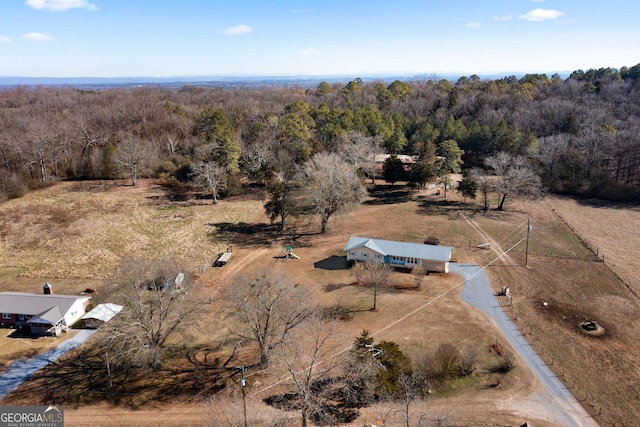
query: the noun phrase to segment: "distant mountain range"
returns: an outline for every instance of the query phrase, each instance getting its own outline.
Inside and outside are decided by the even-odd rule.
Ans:
[[[432,79],[445,79],[455,81],[462,75],[447,75],[433,74],[409,75],[372,74],[359,76],[355,75],[299,76],[262,76],[240,75],[218,76],[191,76],[161,77],[115,77],[111,78],[103,77],[0,77],[0,86],[8,87],[15,86],[69,86],[83,88],[133,87],[150,85],[168,87],[179,87],[187,85],[193,85],[211,87],[234,87],[291,86],[314,87],[323,81],[330,83],[345,83],[359,77],[364,81],[380,81],[389,83],[395,80]],[[521,76],[526,73],[503,73],[505,74],[481,75],[482,79],[497,79],[512,75]]]

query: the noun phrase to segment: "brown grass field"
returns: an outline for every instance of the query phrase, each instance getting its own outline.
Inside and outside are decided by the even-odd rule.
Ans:
[[[411,275],[394,273],[395,291],[379,295],[379,311],[369,312],[372,297],[352,285],[355,279],[350,271],[319,268],[317,263],[341,255],[349,234],[419,242],[427,235],[439,237],[441,244],[453,246],[455,259],[482,265],[493,262],[487,270],[495,290],[508,285],[513,293],[513,307],[506,308],[526,338],[600,425],[634,426],[640,418],[640,330],[637,319],[640,266],[638,261],[640,210],[630,207],[597,206],[557,197],[533,202],[507,201],[506,211],[482,213],[474,203],[463,204],[452,192],[448,198],[379,185],[366,203],[354,211],[331,219],[327,233],[320,236],[318,219],[300,218],[292,224],[300,236],[297,242],[275,232],[264,215],[259,197],[246,197],[214,204],[198,200],[171,202],[161,188],[148,181],[136,188],[107,182],[63,183],[0,205],[0,289],[39,292],[44,281],[51,282],[56,293],[79,293],[88,285],[99,289],[110,284],[110,273],[123,258],[173,257],[198,276],[200,293],[215,300],[236,274],[258,267],[283,269],[297,282],[312,289],[319,305],[348,307],[357,311],[351,320],[342,322],[333,344],[337,350],[347,348],[364,328],[375,333],[376,340],[394,340],[414,362],[446,341],[479,353],[479,369],[472,378],[455,381],[412,408],[418,413],[445,418],[453,425],[520,425],[527,421],[536,426],[558,426],[535,394],[540,385],[521,364],[508,374],[493,373],[497,358],[490,345],[502,340],[501,334],[485,316],[460,300],[460,287],[401,322],[393,322],[461,282],[455,275],[428,275],[420,290],[410,289]],[[98,381],[71,360],[50,366],[1,401],[5,404],[32,404],[57,403],[56,390],[65,390],[66,425],[219,425],[224,414],[239,422],[241,403],[235,377],[222,389],[206,364],[168,366],[154,378],[131,379],[139,388],[136,393],[93,394],[88,384]],[[184,345],[196,354],[228,355],[225,309],[222,305],[214,309],[186,336]],[[261,403],[264,397],[287,388],[280,371],[248,373],[249,419],[291,419],[296,426],[297,414],[278,411]],[[70,386],[55,383],[58,369],[89,376],[78,390],[87,392],[70,400]],[[383,404],[363,409],[353,425],[380,423],[393,407]],[[2,364],[27,353],[29,344],[13,341],[0,350]],[[227,267],[203,270],[226,245],[233,245],[234,257]],[[586,320],[595,320],[606,330],[602,336],[589,336],[579,325]],[[476,248],[490,239],[495,248],[513,249],[497,262],[495,252]],[[283,261],[284,246],[291,243],[300,260]],[[532,222],[526,269],[524,241],[528,217]],[[237,360],[252,360],[251,348],[241,350]]]

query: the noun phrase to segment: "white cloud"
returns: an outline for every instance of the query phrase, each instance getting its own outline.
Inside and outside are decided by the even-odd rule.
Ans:
[[[506,15],[504,16],[498,16],[494,17],[494,20],[499,21],[504,21],[511,20],[513,17],[513,15]]]
[[[467,23],[466,26],[471,29],[476,29],[480,27],[481,25],[481,23],[477,22],[473,22],[471,23]]]
[[[308,48],[304,50],[299,53],[304,56],[319,55],[320,53],[317,49],[313,48]]]
[[[25,40],[38,41],[47,41],[51,39],[52,37],[46,34],[40,33],[25,33],[21,38]]]
[[[530,11],[525,14],[520,16],[519,18],[529,21],[535,22],[539,22],[552,19],[555,19],[563,15],[563,12],[551,9],[542,9],[538,8]]]
[[[219,31],[220,33],[228,35],[239,35],[248,33],[252,32],[252,28],[246,25],[242,24],[241,25],[230,27],[224,30]]]
[[[37,10],[64,11],[71,9],[79,8],[83,8],[89,10],[97,10],[97,6],[88,2],[87,0],[26,0],[25,4],[30,7]]]
[[[11,41],[11,39],[7,37],[3,36],[0,36],[0,43],[10,43]]]

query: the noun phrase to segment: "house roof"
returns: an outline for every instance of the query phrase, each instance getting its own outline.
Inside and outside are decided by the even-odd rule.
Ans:
[[[47,313],[53,308],[57,306],[61,316],[54,321],[60,320],[67,312],[77,300],[89,300],[91,297],[83,296],[74,296],[51,294],[38,294],[18,292],[0,292],[0,313],[22,314],[36,317],[40,317],[47,314],[47,318],[55,314],[55,312]]]
[[[28,323],[49,324],[54,325],[61,321],[64,317],[59,305],[55,305],[49,309],[33,317],[26,322]]]
[[[121,305],[110,303],[103,303],[105,304],[100,304],[95,307],[90,311],[84,315],[81,319],[94,319],[106,322],[108,321],[121,311],[123,307]]]
[[[344,249],[345,252],[358,248],[365,247],[373,251],[386,256],[412,257],[424,260],[443,261],[443,262],[450,261],[452,248],[447,246],[442,246],[414,243],[393,241],[363,237],[351,236]]]

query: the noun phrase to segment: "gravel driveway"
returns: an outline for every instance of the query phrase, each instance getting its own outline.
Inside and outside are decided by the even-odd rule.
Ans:
[[[487,313],[501,330],[505,338],[544,386],[544,392],[531,397],[538,403],[537,407],[544,407],[547,413],[545,418],[549,418],[563,426],[585,427],[598,425],[560,380],[553,373],[535,352],[500,306],[490,286],[489,281],[483,269],[477,266],[469,264],[459,264],[451,263],[450,271],[464,278],[463,300]]]
[[[19,386],[23,382],[40,369],[53,362],[69,351],[79,346],[95,332],[95,330],[80,330],[72,337],[62,342],[55,348],[33,358],[17,360],[10,365],[0,377],[0,400],[8,394]]]

